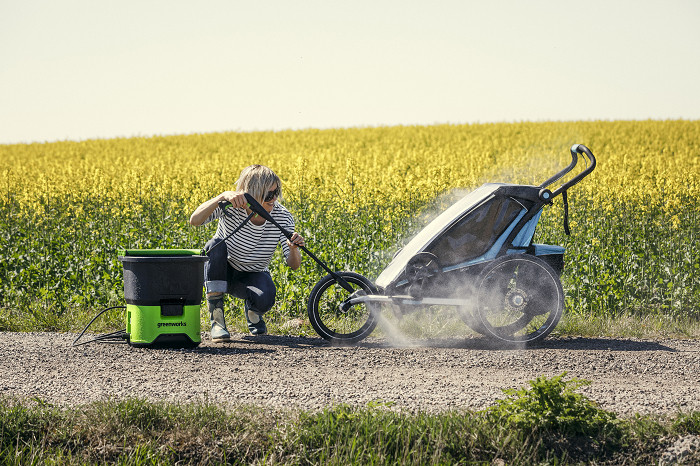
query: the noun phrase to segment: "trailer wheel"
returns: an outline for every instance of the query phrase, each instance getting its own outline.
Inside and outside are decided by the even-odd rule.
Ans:
[[[489,264],[482,272],[478,281],[477,296],[478,300],[477,313],[483,332],[487,337],[510,343],[534,343],[542,340],[556,327],[562,315],[564,307],[564,295],[562,286],[556,271],[544,261],[532,255],[523,254],[500,257]]]
[[[339,285],[331,275],[327,275],[320,280],[313,289],[309,297],[308,308],[308,313],[311,325],[321,337],[334,343],[355,343],[367,337],[376,327],[377,321],[371,305],[359,304],[348,306],[346,302],[349,298],[369,294],[375,294],[377,290],[376,286],[369,280],[363,276],[352,272],[336,272],[356,290],[352,294]]]

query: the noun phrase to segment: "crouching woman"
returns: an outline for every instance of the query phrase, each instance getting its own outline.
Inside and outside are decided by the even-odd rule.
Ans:
[[[211,337],[213,342],[230,342],[230,335],[225,322],[223,307],[223,294],[227,293],[244,301],[244,312],[249,331],[254,335],[266,334],[267,330],[263,315],[275,305],[276,289],[268,268],[278,244],[281,245],[287,265],[295,271],[301,265],[301,256],[298,246],[304,246],[304,238],[295,232],[288,240],[275,225],[255,214],[236,234],[228,235],[252,213],[243,194],[248,193],[259,202],[275,221],[289,231],[294,231],[294,219],[288,210],[278,202],[282,195],[280,178],[269,168],[261,165],[253,165],[243,169],[235,185],[235,191],[225,191],[217,196],[202,203],[191,215],[190,224],[195,226],[204,225],[217,219],[218,224],[215,236],[204,245],[209,259],[205,266],[205,285],[211,325]],[[229,215],[225,215],[224,211],[218,204],[223,201],[230,202]]]

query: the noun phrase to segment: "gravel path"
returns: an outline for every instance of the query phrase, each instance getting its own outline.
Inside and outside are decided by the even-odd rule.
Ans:
[[[422,342],[424,346],[392,347],[381,341],[366,341],[354,347],[332,347],[319,338],[273,336],[255,337],[235,334],[232,343],[214,345],[205,338],[198,348],[185,350],[161,350],[133,348],[125,344],[91,344],[71,347],[76,335],[51,333],[0,333],[0,395],[27,398],[37,397],[59,405],[75,405],[97,400],[137,397],[153,400],[184,401],[205,400],[226,403],[242,403],[276,407],[297,407],[315,409],[335,403],[362,405],[379,400],[395,403],[397,407],[433,412],[459,408],[481,409],[504,397],[502,389],[520,387],[540,375],[553,376],[566,371],[569,376],[590,380],[593,384],[579,390],[604,408],[620,414],[643,413],[673,414],[678,411],[700,410],[700,341],[676,340],[659,341],[592,338],[549,338],[537,349],[497,349],[479,338]]]

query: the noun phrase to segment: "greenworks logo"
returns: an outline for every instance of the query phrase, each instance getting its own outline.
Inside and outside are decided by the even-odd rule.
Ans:
[[[163,327],[178,327],[187,326],[186,322],[159,322],[157,325],[158,328]]]

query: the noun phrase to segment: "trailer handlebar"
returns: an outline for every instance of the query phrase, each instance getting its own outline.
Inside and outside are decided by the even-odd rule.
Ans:
[[[572,161],[568,166],[544,182],[539,187],[543,189],[562,178],[565,175],[571,171],[578,164],[578,155],[580,154],[584,155],[588,160],[589,164],[587,168],[570,180],[552,192],[548,199],[550,199],[560,194],[576,184],[582,179],[593,171],[596,165],[596,161],[595,157],[588,147],[582,144],[575,144],[571,147]]]

